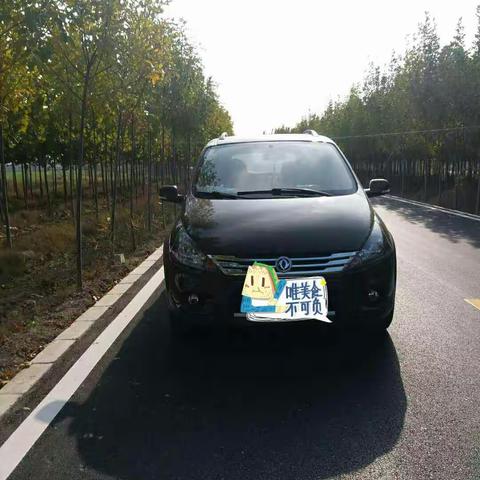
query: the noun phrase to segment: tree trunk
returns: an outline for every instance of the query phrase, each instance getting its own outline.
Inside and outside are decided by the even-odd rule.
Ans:
[[[191,157],[192,152],[191,143],[191,136],[189,132],[188,136],[188,140],[187,161],[187,176],[185,184],[185,192],[187,191],[189,183],[190,183],[191,175],[191,169],[192,161]]]
[[[121,125],[122,121],[122,113],[120,110],[118,114],[117,133],[116,141],[115,162],[113,175],[112,198],[111,223],[111,239],[112,247],[114,250],[115,240],[115,233],[116,211],[117,188],[119,172],[118,168],[119,164],[120,150]]]
[[[40,194],[40,198],[43,199],[43,181],[42,177],[41,170],[40,162],[37,161],[37,167],[39,180]]]
[[[57,166],[56,162],[54,162],[53,167],[53,191],[52,193],[54,202],[57,195]]]
[[[104,139],[104,149],[102,157],[101,170],[102,168],[102,176],[103,192],[105,196],[106,202],[106,207],[108,211],[110,208],[109,190],[108,185],[109,180],[108,179],[108,149],[107,130],[105,130]]]
[[[134,192],[135,204],[139,203],[138,202],[138,171],[139,173],[138,166],[138,162],[135,158],[133,173],[133,178],[132,180],[134,184]]]
[[[134,167],[136,154],[135,147],[135,126],[134,117],[132,114],[131,129],[131,144],[132,152],[130,166],[130,225],[132,245],[132,250],[135,251],[136,249],[136,244],[134,224]]]
[[[64,203],[65,209],[67,208],[68,198],[68,192],[67,185],[66,172],[65,163],[63,159],[62,164],[62,173],[63,191]]]
[[[121,193],[125,192],[128,186],[126,176],[126,162],[122,154],[122,160],[120,164],[121,166]],[[123,146],[123,141],[121,150],[122,152],[124,151]]]
[[[151,152],[152,147],[151,143],[152,143],[150,127],[148,133],[148,159],[147,182],[147,227],[149,232],[153,231],[152,230],[152,219],[151,196],[151,176],[152,154],[152,150]]]
[[[88,65],[86,71],[84,79],[82,98],[79,137],[79,147],[77,163],[77,177],[76,200],[76,213],[75,217],[76,231],[77,265],[77,270],[76,274],[77,286],[79,290],[83,289],[83,277],[82,273],[83,269],[82,227],[82,178],[84,154],[84,142],[85,120],[87,109],[87,98],[90,80],[90,65]]]
[[[161,203],[162,219],[163,230],[164,229],[166,228],[165,208],[165,206],[163,200]]]
[[[165,152],[165,128],[163,124],[162,123],[161,136],[161,163],[162,167],[161,174],[161,182],[163,186],[166,182],[165,181],[165,167],[166,163]]]
[[[426,202],[428,197],[427,189],[428,187],[428,178],[429,160],[427,159],[425,159],[424,168],[424,179],[423,198],[424,202]]]
[[[106,188],[105,175],[105,171],[103,159],[102,157],[100,160],[100,174],[102,186],[102,192],[105,197],[106,197]],[[108,202],[107,204],[107,209],[108,207]]]
[[[73,113],[69,112],[69,179],[70,201],[70,206],[72,218],[75,222],[74,192],[73,188],[74,180],[73,156],[73,137],[72,133],[73,127],[72,114]]]
[[[440,205],[442,204],[441,199],[442,201],[442,181],[443,169],[443,165],[440,163],[439,162],[438,169],[438,204]]]
[[[453,209],[457,210],[458,200],[458,188],[457,177],[458,176],[454,175],[454,204]]]
[[[47,162],[45,157],[43,160],[44,177],[45,185],[45,189],[47,200],[48,212],[50,216],[52,213],[51,203],[49,187],[47,171]]]
[[[405,192],[405,168],[404,161],[402,158],[400,163],[401,177],[401,196],[404,196]]]
[[[5,227],[7,242],[7,246],[12,249],[12,241],[10,227],[10,221],[8,205],[8,199],[7,184],[5,162],[4,146],[3,131],[3,126],[0,122],[0,161],[2,177],[2,201],[4,213],[5,221]]]
[[[478,176],[477,187],[476,200],[475,213],[478,214],[480,213],[480,164],[479,166],[479,171],[477,172]]]
[[[142,161],[141,176],[142,174],[142,197],[144,197],[145,193],[145,187],[146,183],[145,170],[146,157],[144,154]],[[144,147],[143,152],[145,152],[146,151]],[[148,155],[148,150],[147,152],[147,157]]]
[[[22,165],[21,163],[22,181],[23,192],[25,208],[28,208],[28,167],[26,163],[23,163]]]
[[[29,185],[30,192],[30,196],[33,201],[33,187],[32,170],[31,163],[29,163],[28,166]]]
[[[2,184],[1,167],[0,168],[0,200],[1,198],[0,205],[0,223],[4,226],[6,222],[5,220],[5,216],[3,204],[3,188]]]
[[[88,184],[88,188],[90,191],[90,197],[93,198],[93,179],[92,164],[91,160],[87,160],[87,172]]]
[[[94,158],[93,167],[93,179],[94,203],[96,220],[98,221],[99,217],[98,194],[98,190],[97,177],[98,179],[97,170],[97,164],[95,159]]]
[[[18,200],[19,198],[19,194],[17,181],[16,168],[15,163],[16,162],[12,161],[12,168],[13,182],[15,195]]]
[[[110,172],[109,171],[110,179],[110,188],[111,196],[113,196],[114,173],[114,162],[115,148],[113,144],[112,143],[112,148],[110,152],[109,164],[109,168]]]

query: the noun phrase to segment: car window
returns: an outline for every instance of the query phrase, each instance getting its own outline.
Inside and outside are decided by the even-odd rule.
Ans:
[[[200,163],[195,184],[195,192],[207,192],[218,191],[226,193],[235,193],[240,191],[265,190],[276,188],[306,188],[324,191],[334,195],[341,195],[355,192],[357,188],[355,180],[349,168],[335,146],[329,143],[309,142],[293,142],[259,142],[231,144],[212,147],[206,150]]]

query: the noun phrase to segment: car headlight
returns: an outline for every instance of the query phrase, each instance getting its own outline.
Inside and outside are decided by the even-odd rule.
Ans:
[[[348,268],[354,267],[368,261],[374,260],[381,257],[387,253],[392,248],[386,239],[379,222],[375,217],[373,226],[369,236],[361,250],[356,254],[348,265]]]
[[[171,246],[171,252],[180,263],[194,268],[201,269],[205,268],[207,260],[206,255],[201,252],[196,246],[191,238],[186,231],[184,227],[181,225],[176,229]]]

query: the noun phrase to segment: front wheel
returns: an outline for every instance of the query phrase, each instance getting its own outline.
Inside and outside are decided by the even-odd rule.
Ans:
[[[179,312],[169,311],[169,321],[172,334],[176,337],[187,337],[193,332],[194,328],[193,322],[190,319],[186,314]]]
[[[385,333],[387,329],[388,329],[392,322],[394,313],[394,312],[393,308],[392,311],[386,316],[382,318],[376,319],[368,326],[368,330],[373,333],[377,333],[380,334]]]
[[[336,324],[334,322],[333,327],[339,332],[348,335],[361,335],[374,336],[378,335],[381,336],[387,332],[387,330],[392,323],[394,311],[392,310],[387,316],[378,318],[362,319],[357,322]]]

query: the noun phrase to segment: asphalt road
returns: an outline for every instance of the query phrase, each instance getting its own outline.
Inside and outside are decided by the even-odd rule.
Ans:
[[[226,479],[230,480],[355,478],[376,479],[480,479],[480,311],[463,299],[480,297],[480,223],[388,199],[377,199],[374,204],[396,239],[398,259],[397,308],[389,336],[376,343],[363,338],[347,339],[333,335],[327,325],[267,326],[233,334],[206,334],[182,343],[171,339],[163,296],[122,335],[12,474],[12,479]]]

